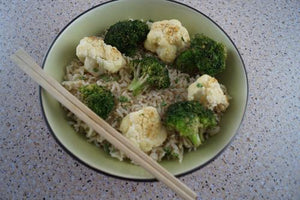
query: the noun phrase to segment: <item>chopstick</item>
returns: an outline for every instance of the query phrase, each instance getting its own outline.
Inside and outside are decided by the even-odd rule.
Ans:
[[[68,91],[58,82],[52,77],[46,74],[42,69],[24,50],[21,49],[11,56],[11,59],[25,72],[35,81],[56,99],[67,108],[99,134],[117,148],[122,151],[131,159],[149,172],[159,180],[164,183],[180,196],[184,199],[196,199],[197,194],[180,181],[174,176],[155,161],[146,154],[132,144],[131,141],[124,136],[102,119]]]

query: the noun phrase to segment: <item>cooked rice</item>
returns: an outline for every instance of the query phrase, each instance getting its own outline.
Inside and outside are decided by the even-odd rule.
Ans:
[[[79,89],[82,85],[95,84],[106,87],[113,93],[116,98],[123,96],[129,99],[129,101],[123,103],[116,101],[115,109],[113,110],[106,121],[118,130],[122,119],[131,112],[139,110],[147,106],[152,106],[156,108],[161,116],[161,118],[168,105],[180,101],[187,100],[187,89],[189,85],[195,81],[198,77],[190,77],[188,74],[182,73],[174,69],[168,69],[171,82],[170,88],[164,89],[147,91],[147,95],[142,94],[135,97],[127,88],[132,79],[130,71],[128,68],[121,69],[118,74],[112,74],[108,76],[96,77],[85,71],[82,63],[76,59],[71,62],[66,68],[66,74],[62,83],[65,88],[78,98],[81,99]],[[154,160],[161,161],[164,157],[168,158],[172,158],[176,157],[181,163],[184,151],[190,151],[194,149],[191,143],[187,140],[173,133],[168,133],[168,137],[162,146],[154,148],[152,150],[149,154]],[[94,131],[87,125],[73,114],[72,112],[68,111],[66,115],[70,118],[70,123],[74,128],[76,132],[84,134],[88,139],[88,141],[100,146],[113,157],[117,158],[122,161],[127,157],[123,153],[111,145],[102,137]],[[211,134],[215,134],[218,130],[218,128],[211,131]]]

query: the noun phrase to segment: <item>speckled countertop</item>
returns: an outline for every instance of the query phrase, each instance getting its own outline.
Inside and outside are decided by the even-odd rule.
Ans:
[[[299,1],[231,1],[192,1],[184,0],[183,2],[203,12],[219,24],[229,35],[237,46],[245,62],[249,80],[249,102],[244,121],[236,137],[229,147],[215,160],[200,170],[185,176],[180,179],[199,194],[200,199],[300,199],[300,7]],[[9,56],[21,46],[41,64],[50,44],[61,29],[73,18],[87,9],[103,1],[52,1],[16,0],[0,2],[0,106],[0,199],[149,199],[173,199],[178,197],[162,183],[154,182],[146,183],[121,180],[100,174],[79,163],[62,150],[50,133],[42,117],[38,94],[38,86],[9,60]]]

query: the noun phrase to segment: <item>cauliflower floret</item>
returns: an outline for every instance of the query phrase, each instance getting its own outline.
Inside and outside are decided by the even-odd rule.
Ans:
[[[188,87],[188,100],[194,100],[199,101],[206,107],[211,110],[213,110],[217,112],[221,112],[226,110],[226,109],[229,105],[228,96],[225,95],[220,85],[216,79],[210,76],[205,74],[200,77],[193,83]]]
[[[125,117],[122,121],[120,127],[120,131],[128,138],[133,142],[133,144],[140,148],[142,151],[147,152],[151,151],[153,147],[157,147],[161,145],[165,140],[167,136],[167,133],[165,129],[162,125],[161,120],[159,114],[155,108],[150,106],[135,112],[132,112]]]
[[[84,62],[84,68],[89,72],[95,76],[102,74],[106,71],[111,73],[115,73],[125,66],[126,62],[121,53],[116,48],[109,45],[105,44],[102,38],[92,36],[90,37],[84,37],[80,42],[76,49],[76,54],[80,61]]]
[[[143,46],[148,50],[152,52],[157,53],[159,58],[164,61],[168,63],[173,62],[177,55],[186,48],[190,45],[190,39],[189,34],[186,28],[182,26],[181,22],[175,19],[170,20],[166,20],[154,22],[151,26],[150,32],[148,33],[147,38]]]

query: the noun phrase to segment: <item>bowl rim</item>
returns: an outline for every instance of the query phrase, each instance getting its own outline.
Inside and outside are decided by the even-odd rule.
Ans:
[[[243,112],[242,118],[236,131],[233,136],[229,142],[223,149],[210,159],[203,164],[196,167],[185,172],[175,175],[177,177],[181,177],[192,173],[206,166],[212,162],[222,154],[232,142],[235,138],[244,120],[246,111],[248,106],[249,91],[249,87],[247,71],[242,57],[237,47],[233,41],[225,31],[213,20],[208,16],[200,11],[192,7],[181,2],[178,2],[174,0],[166,0],[166,1],[186,7],[195,11],[200,14],[206,18],[215,25],[223,32],[233,45],[238,54],[239,57],[242,63],[242,67],[243,67],[246,80],[246,85],[247,89],[246,94],[246,101],[245,106]],[[65,151],[75,160],[82,164],[88,168],[105,175],[115,178],[128,181],[143,182],[154,182],[159,181],[155,178],[131,178],[117,175],[107,172],[101,170],[90,165],[77,157],[77,156],[64,146],[64,144],[59,141],[50,125],[46,116],[43,104],[42,97],[42,88],[43,87],[39,86],[39,98],[42,115],[51,134],[55,140],[60,146]],[[42,68],[44,69],[45,64],[49,53],[58,38],[65,30],[70,25],[76,20],[83,15],[90,11],[103,5],[121,0],[109,0],[111,1],[104,2],[96,5],[84,11],[75,17],[64,26],[56,36],[48,49],[46,54],[43,59]]]

